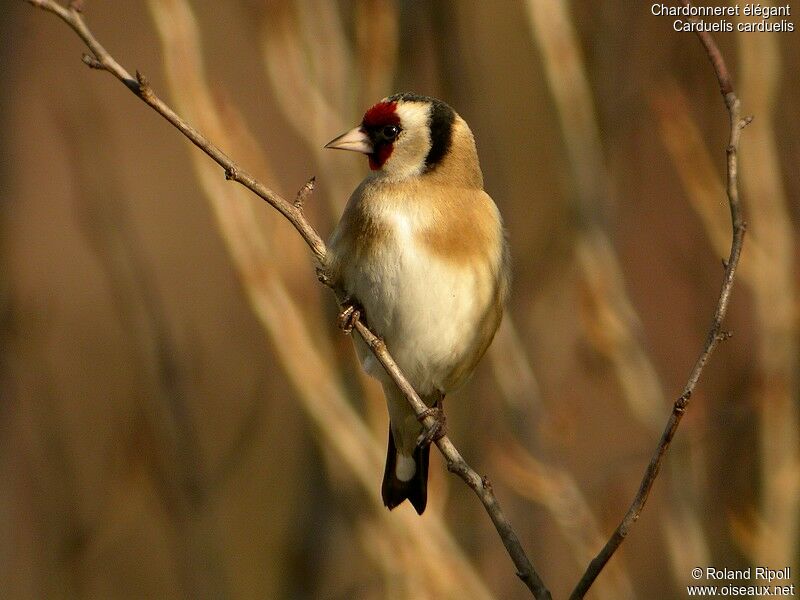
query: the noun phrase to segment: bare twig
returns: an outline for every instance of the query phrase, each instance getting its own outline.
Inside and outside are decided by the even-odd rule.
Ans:
[[[302,201],[309,193],[301,190],[295,203],[288,201],[258,181],[178,115],[154,93],[145,76],[138,72],[133,78],[105,49],[96,39],[86,25],[75,3],[65,7],[52,0],[23,0],[28,3],[56,15],[71,27],[91,50],[92,55],[85,55],[83,60],[90,67],[107,71],[116,77],[130,90],[169,122],[224,169],[225,177],[239,183],[260,197],[285,216],[300,234],[323,269],[326,264],[326,246],[322,239],[307,220],[303,212]],[[537,599],[550,599],[550,594],[525,553],[516,534],[501,509],[488,480],[469,466],[446,435],[435,442],[447,461],[448,469],[459,476],[475,493],[482,502],[516,567],[518,575]],[[390,355],[384,343],[360,321],[355,324],[357,330],[406,397],[419,416],[428,409],[414,390]],[[434,427],[434,417],[429,415],[422,421],[426,427]]]
[[[731,335],[721,330],[721,326],[727,310],[743,243],[746,226],[741,211],[738,190],[738,150],[741,132],[751,121],[751,117],[741,118],[740,102],[734,91],[730,75],[723,57],[711,35],[703,30],[697,33],[712,63],[730,118],[729,141],[727,148],[727,184],[726,188],[732,223],[732,237],[728,259],[724,264],[724,276],[717,304],[704,346],[692,369],[680,397],[676,400],[663,433],[643,477],[638,491],[628,511],[602,550],[592,561],[570,596],[571,600],[582,599],[601,571],[624,540],[643,509],[671,442],[690,401],[692,394],[709,359],[718,344]],[[685,0],[681,0],[684,5],[689,3]]]

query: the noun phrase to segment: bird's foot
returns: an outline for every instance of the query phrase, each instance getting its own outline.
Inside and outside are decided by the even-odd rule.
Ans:
[[[363,313],[363,309],[355,302],[350,299],[347,299],[342,302],[342,309],[338,316],[338,326],[346,334],[350,334]]]
[[[416,442],[417,447],[423,448],[440,439],[446,435],[446,419],[443,407],[437,406],[427,409],[416,417],[422,423],[428,416],[433,417],[434,421],[430,427],[424,426],[423,432],[421,433]]]

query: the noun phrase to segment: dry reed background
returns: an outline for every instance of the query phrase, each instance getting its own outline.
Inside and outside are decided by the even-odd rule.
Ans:
[[[422,519],[405,506],[389,514],[378,500],[386,424],[382,395],[358,370],[348,339],[334,329],[335,304],[314,278],[311,257],[287,223],[257,199],[224,180],[219,170],[118,83],[79,64],[80,44],[62,23],[17,1],[2,2],[2,194],[0,508],[0,591],[8,598],[528,598],[479,502],[433,458],[431,504]],[[514,290],[505,325],[474,378],[448,403],[451,438],[479,471],[487,473],[538,570],[558,598],[565,596],[626,509],[666,417],[702,342],[718,288],[730,229],[722,182],[727,122],[709,64],[696,39],[628,2],[475,2],[143,0],[123,3],[86,1],[88,23],[118,60],[149,75],[153,87],[220,146],[275,189],[290,196],[314,173],[319,182],[307,210],[319,230],[327,234],[366,166],[356,156],[321,151],[322,144],[358,120],[365,107],[390,92],[408,89],[444,97],[468,120],[477,136],[487,187],[506,216],[513,254]],[[742,138],[741,177],[749,235],[727,326],[736,335],[712,358],[644,515],[589,595],[606,599],[683,597],[691,567],[793,566],[797,573],[800,508],[798,343],[799,79],[800,33],[719,35],[746,112],[757,116]]]

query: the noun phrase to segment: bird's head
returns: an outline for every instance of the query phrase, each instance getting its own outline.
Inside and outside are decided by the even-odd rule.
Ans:
[[[365,114],[360,125],[332,140],[324,147],[362,152],[368,156],[370,168],[393,179],[403,179],[434,171],[449,154],[453,141],[454,131],[461,123],[467,131],[466,125],[449,105],[435,98],[409,93],[403,93],[388,97],[371,107]]]

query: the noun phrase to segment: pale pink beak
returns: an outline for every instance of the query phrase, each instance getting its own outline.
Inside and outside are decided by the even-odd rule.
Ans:
[[[359,126],[335,138],[325,145],[324,148],[348,150],[371,155],[374,151],[373,145],[368,136]]]

